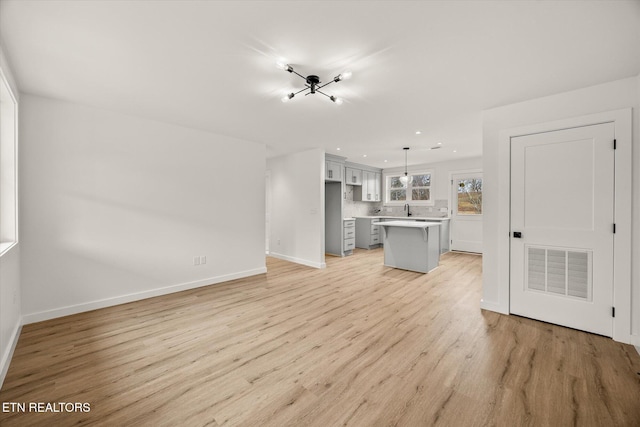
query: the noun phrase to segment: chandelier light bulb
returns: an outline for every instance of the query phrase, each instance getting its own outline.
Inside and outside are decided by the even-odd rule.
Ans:
[[[332,101],[338,105],[341,105],[343,102],[344,101],[340,98],[334,96],[330,96],[331,101]]]
[[[346,71],[340,75],[342,80],[347,80],[351,78],[352,76],[352,72],[350,71]]]
[[[286,95],[281,99],[282,101],[283,102],[287,102],[295,96],[295,94],[294,93],[290,93]]]

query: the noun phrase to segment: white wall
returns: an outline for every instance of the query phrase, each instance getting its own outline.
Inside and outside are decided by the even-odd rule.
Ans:
[[[21,314],[20,303],[21,292],[20,269],[20,242],[7,251],[0,258],[0,386],[1,386],[9,366],[10,358],[18,338],[21,325]],[[19,104],[20,102],[18,90],[10,68],[2,50],[0,48],[0,66]]]
[[[640,265],[637,261],[640,254],[640,144],[638,108],[640,104],[640,76],[582,89],[485,111],[483,120],[484,218],[483,298],[481,307],[501,312],[508,312],[509,230],[509,162],[508,147],[501,146],[499,135],[501,130],[539,123],[543,123],[632,107],[634,108],[632,149],[633,161],[632,192],[632,261],[632,282],[630,299],[631,303],[631,332],[636,345],[640,344]]]
[[[267,160],[267,168],[271,173],[271,226],[270,255],[279,258],[318,268],[325,267],[324,256],[324,151],[320,149],[313,149],[297,153],[273,158]]]
[[[21,101],[21,154],[20,161],[23,312],[26,323],[265,272],[264,239],[265,192],[264,185],[266,149],[264,145],[64,102],[23,94]],[[207,256],[207,265],[193,266],[193,256]]]

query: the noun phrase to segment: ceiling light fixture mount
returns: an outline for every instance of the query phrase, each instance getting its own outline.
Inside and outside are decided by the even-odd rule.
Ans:
[[[290,73],[295,74],[305,80],[305,88],[298,91],[289,93],[282,98],[282,102],[286,102],[293,98],[298,94],[306,91],[310,91],[304,95],[319,93],[326,96],[333,102],[339,105],[343,103],[342,99],[335,96],[329,95],[320,90],[330,84],[338,81],[349,79],[353,74],[349,71],[345,72],[335,77],[330,81],[323,84],[317,75],[312,75],[304,76],[295,71],[291,65],[280,62],[277,62],[277,67]]]

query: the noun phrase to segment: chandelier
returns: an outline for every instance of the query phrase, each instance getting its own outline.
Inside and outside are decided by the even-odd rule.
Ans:
[[[333,102],[339,105],[343,103],[342,99],[335,96],[329,95],[320,90],[332,83],[348,79],[352,76],[352,72],[347,71],[338,75],[328,82],[322,84],[319,77],[316,75],[312,75],[304,76],[295,71],[291,65],[280,62],[277,63],[278,68],[297,75],[305,81],[305,88],[298,91],[289,93],[282,98],[282,102],[286,102],[293,98],[296,95],[303,92],[308,91],[305,96],[312,94],[319,93],[326,96]]]

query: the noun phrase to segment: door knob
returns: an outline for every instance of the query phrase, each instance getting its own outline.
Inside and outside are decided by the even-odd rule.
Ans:
[[[522,237],[522,233],[520,232],[513,232],[513,237],[516,238],[520,238]]]

